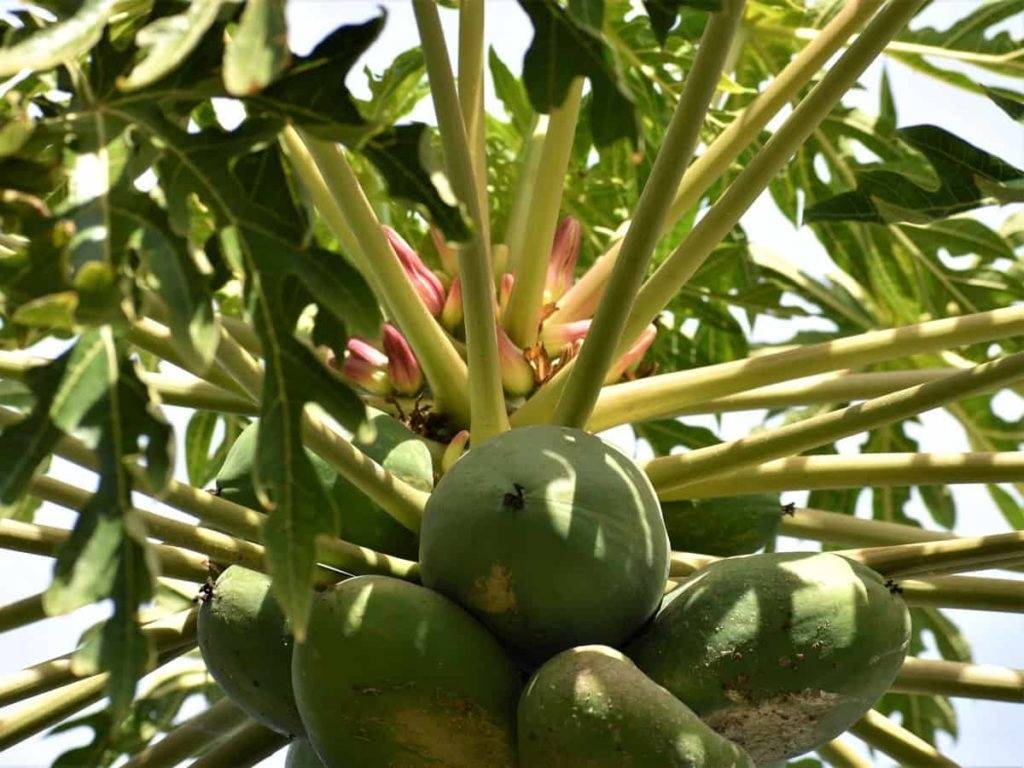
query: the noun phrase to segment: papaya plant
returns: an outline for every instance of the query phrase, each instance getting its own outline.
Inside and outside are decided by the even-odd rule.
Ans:
[[[963,573],[1024,568],[1024,421],[1000,403],[1024,395],[1024,171],[948,126],[907,122],[885,68],[876,109],[854,106],[883,62],[994,105],[1017,136],[1024,109],[1020,0],[966,3],[937,25],[930,0],[519,0],[515,9],[532,30],[520,66],[486,47],[495,3],[411,0],[418,44],[355,76],[354,69],[391,21],[387,10],[328,29],[306,54],[288,46],[300,4],[274,0],[33,0],[0,8],[0,547],[53,561],[50,586],[0,606],[4,639],[42,621],[49,628],[98,603],[110,609],[60,656],[0,676],[0,751],[84,727],[92,738],[55,759],[54,766],[253,766],[268,757],[301,768],[417,766],[641,766],[868,765],[863,747],[906,766],[952,766],[938,739],[958,732],[950,697],[1024,703],[1024,669],[977,663],[947,609],[1024,614],[1024,580]],[[756,201],[769,202],[822,254],[817,266],[749,235],[746,216]],[[983,484],[1007,526],[975,538],[956,534],[955,484]],[[965,432],[971,452],[923,452],[918,417],[938,408]],[[758,428],[733,440],[710,426],[729,412],[753,412]],[[625,428],[638,450],[629,457],[609,441]],[[785,330],[770,344],[754,328],[759,319]],[[776,552],[780,535],[801,539],[802,551]],[[51,525],[51,508],[68,509],[70,526]]]

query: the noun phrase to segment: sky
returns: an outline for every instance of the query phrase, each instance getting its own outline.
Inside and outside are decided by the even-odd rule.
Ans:
[[[1024,168],[1024,133],[988,100],[955,91],[889,60],[884,61],[896,96],[901,126],[925,123],[937,124],[1016,165]],[[362,64],[379,71],[396,53],[419,43],[409,2],[364,2],[360,0],[290,0],[289,9],[290,34],[293,50],[303,54],[337,25],[361,21],[377,14],[381,5],[389,11],[389,20],[380,38],[353,71],[349,84],[360,96]],[[939,746],[944,753],[967,768],[998,768],[1020,764],[1024,748],[1024,710],[1018,705],[962,699],[954,699],[961,731],[957,742],[942,736]],[[71,650],[81,631],[106,614],[100,605],[0,635],[0,676]],[[958,624],[973,647],[976,662],[1024,668],[1024,615],[952,610],[946,613]],[[815,274],[827,257],[809,230],[796,228],[778,212],[767,195],[763,195],[741,221],[753,243],[769,244],[777,253]],[[532,36],[532,29],[515,0],[487,0],[488,42],[514,71],[520,70],[522,56]],[[50,580],[50,560],[4,552],[0,604],[43,590]],[[956,532],[971,535],[1002,532],[1008,527],[981,486],[952,486],[960,514]],[[89,733],[82,729],[50,738],[37,737],[0,754],[0,768],[48,766],[59,753],[88,741]],[[923,451],[961,451],[969,448],[959,423],[940,410],[924,414],[918,434]],[[978,4],[975,0],[938,0],[918,22],[942,28]],[[878,84],[883,64],[877,61],[861,81],[869,87],[847,95],[846,103],[874,112],[878,102]],[[762,422],[762,411],[724,415],[719,434],[726,440],[742,436]],[[52,471],[63,480],[89,486],[95,479],[76,467],[56,459]],[[761,318],[753,330],[758,341],[772,342],[788,335],[781,323]],[[643,458],[627,427],[605,434],[626,452]],[[70,514],[46,505],[39,522],[67,526],[73,521]],[[1008,417],[1024,412],[1024,401],[1005,391],[998,400]],[[1011,212],[1005,208],[979,211],[978,217],[995,227]],[[455,12],[441,11],[449,41],[454,41],[457,29]],[[185,411],[170,407],[170,417],[179,435],[183,434]],[[433,121],[429,98],[419,106],[414,118]],[[817,547],[789,539],[780,542],[780,549],[800,550]],[[864,436],[854,436],[841,442],[842,450],[854,452]],[[278,768],[283,765],[283,754],[262,762],[262,768]],[[501,110],[487,81],[488,109]],[[784,501],[804,502],[806,493],[785,494]],[[686,421],[714,428],[712,419],[693,418]],[[911,513],[924,521],[923,508],[917,499]],[[893,761],[879,755],[873,762],[878,766],[891,766]],[[0,0],[0,10],[10,3]]]

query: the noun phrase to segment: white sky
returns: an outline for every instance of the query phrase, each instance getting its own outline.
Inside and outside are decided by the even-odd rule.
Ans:
[[[955,91],[889,60],[887,65],[903,125],[935,123],[1020,167],[1024,165],[1024,133],[987,99]],[[418,44],[411,8],[406,0],[374,2],[359,0],[290,0],[289,11],[293,49],[303,54],[337,25],[366,20],[384,5],[390,14],[384,33],[354,70],[350,85],[359,95],[363,63],[378,71],[389,63],[394,54]],[[962,735],[957,743],[943,737],[939,746],[945,754],[968,768],[1020,765],[1024,748],[1023,709],[1013,704],[954,699]],[[102,610],[89,608],[0,636],[0,676],[71,650],[81,631],[102,616]],[[973,646],[975,661],[1024,668],[1024,615],[949,610]],[[767,195],[762,196],[741,222],[753,242],[769,243],[775,251],[812,272],[819,272],[825,253],[808,229],[797,230],[778,212]],[[512,70],[517,72],[533,31],[515,0],[487,0],[488,41]],[[0,604],[43,590],[50,580],[50,560],[4,552]],[[1005,531],[1008,527],[981,486],[953,486],[960,513],[957,532],[973,535]],[[49,765],[57,754],[88,741],[90,732],[81,730],[47,739],[37,737],[0,754],[0,766],[26,768]],[[919,434],[923,451],[954,451],[969,450],[962,428],[950,416],[938,411],[925,414]],[[977,5],[977,0],[938,0],[922,18],[926,24],[944,27]],[[875,63],[862,81],[870,87],[847,96],[846,103],[876,111],[881,63]],[[742,436],[761,423],[762,413],[725,414],[720,435],[727,439]],[[85,485],[93,482],[85,472],[57,459],[53,470],[63,479]],[[758,338],[767,341],[780,337],[779,321],[761,320],[755,330]],[[47,506],[39,521],[68,526],[73,518],[67,513]],[[637,452],[627,427],[607,435],[629,453]],[[1007,209],[979,211],[979,217],[994,227],[1010,213]],[[1024,411],[1021,399],[1006,393],[1001,399],[1009,415]],[[450,41],[456,40],[456,14],[441,12]],[[183,433],[185,412],[169,408],[179,436]],[[429,98],[420,105],[415,118],[432,120]],[[843,442],[844,450],[854,451],[864,438],[852,437]],[[263,762],[263,768],[283,766],[283,753]],[[500,110],[488,80],[488,109]],[[817,548],[791,540],[783,542],[784,549]],[[927,520],[919,501],[914,504],[914,515]],[[714,428],[711,418],[687,420]],[[802,502],[807,494],[788,494],[785,499]],[[889,759],[878,755],[877,766],[892,765]]]

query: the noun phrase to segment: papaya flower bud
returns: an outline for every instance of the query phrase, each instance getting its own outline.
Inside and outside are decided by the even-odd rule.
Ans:
[[[457,253],[455,249],[450,246],[439,228],[431,226],[429,232],[443,269],[451,277],[456,277],[459,273]]]
[[[391,394],[392,386],[388,371],[388,356],[364,340],[354,337],[347,342],[346,353],[341,365],[341,373],[346,379],[373,394],[384,396]]]
[[[605,380],[606,384],[617,381],[623,377],[626,373],[635,371],[656,337],[657,327],[649,324],[630,347],[616,363],[611,366]]]
[[[449,471],[465,452],[471,433],[467,430],[461,430],[452,439],[446,447],[442,455],[441,462],[441,470],[443,474]]]
[[[545,285],[544,300],[546,304],[557,302],[574,283],[574,273],[580,249],[582,230],[580,222],[573,217],[567,217],[559,225],[554,236]]]
[[[435,318],[439,315],[443,307],[445,297],[443,285],[437,277],[423,262],[418,255],[395,230],[387,226],[381,226],[393,250],[401,263],[404,270],[427,309]]]
[[[515,281],[513,273],[504,273],[501,277],[498,294],[498,319],[504,318]]]
[[[383,344],[388,360],[388,373],[395,390],[404,395],[414,395],[422,388],[424,379],[422,371],[417,359],[405,337],[393,325],[385,323],[382,330]]]
[[[550,355],[556,355],[567,347],[581,343],[589,331],[591,320],[587,319],[558,324],[545,323],[541,329],[540,338],[546,352]]]
[[[464,316],[461,283],[460,278],[455,278],[453,281],[441,313],[441,321],[444,327],[450,331],[453,331],[462,324]]]
[[[497,330],[500,371],[503,387],[508,394],[515,396],[525,396],[534,389],[535,379],[533,370],[523,353],[511,340],[502,328],[498,326]]]

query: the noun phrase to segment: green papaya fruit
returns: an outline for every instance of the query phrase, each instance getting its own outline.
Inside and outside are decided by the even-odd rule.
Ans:
[[[746,749],[758,764],[789,758],[814,749],[838,735],[864,714],[891,685],[905,658],[910,638],[910,617],[902,598],[891,593],[880,575],[861,564],[831,553],[775,553],[737,557],[715,562],[697,571],[669,596],[656,618],[625,649],[641,670],[691,708],[716,731]]]
[[[746,752],[709,728],[689,708],[642,673],[629,659],[610,647],[586,646],[564,651],[545,663],[528,682],[520,701],[518,711],[519,768],[707,768],[755,768]]]
[[[414,560],[417,552],[416,535],[395,520],[348,481],[338,475],[328,463],[312,452],[306,451],[324,487],[329,490],[340,514],[338,535],[347,541],[385,553]],[[397,476],[422,490],[430,491],[433,481],[432,458],[427,446],[411,432],[389,416],[378,412],[370,417],[353,438],[354,444]],[[253,486],[253,465],[258,427],[255,421],[241,433],[228,453],[216,479],[216,486],[221,497],[254,509],[261,509]]]
[[[617,644],[632,634],[654,613],[661,600],[668,571],[669,546],[664,523],[651,483],[633,461],[595,436],[577,430],[553,426],[535,426],[510,430],[469,451],[444,475],[427,503],[419,542],[422,583],[451,597],[472,612],[514,652],[529,661],[542,661],[561,650],[585,643]]]
[[[521,687],[520,675],[497,641],[469,614],[442,595],[418,585],[383,576],[361,576],[344,581],[315,597],[305,642],[296,645],[291,672],[298,705],[311,744],[328,768],[355,766],[362,768],[480,768],[513,768],[515,709]]]
[[[662,502],[662,511],[673,550],[725,557],[753,553],[771,543],[778,533],[782,515],[778,497],[770,494]]]
[[[285,759],[285,768],[326,768],[307,740],[303,739],[295,739],[290,745],[287,751]]]
[[[271,593],[269,576],[233,564],[215,582],[211,594],[200,606],[197,622],[198,644],[209,672],[228,697],[249,714],[270,728],[289,735],[304,733],[292,690],[290,671],[293,639],[279,605]]]

